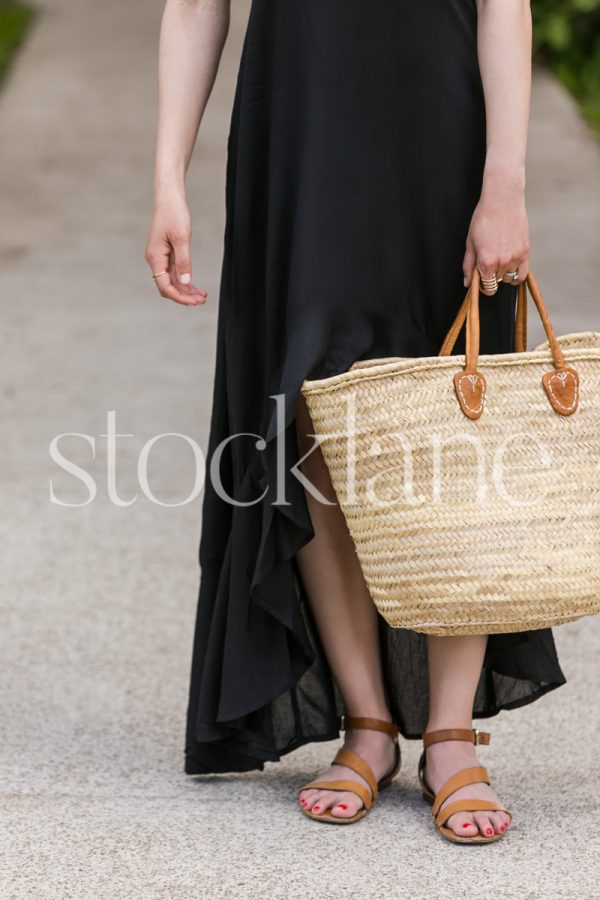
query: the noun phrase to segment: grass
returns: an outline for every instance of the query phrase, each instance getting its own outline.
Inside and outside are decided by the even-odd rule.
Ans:
[[[28,6],[12,0],[0,0],[0,81],[5,75],[14,52],[22,41],[35,15],[34,9]]]

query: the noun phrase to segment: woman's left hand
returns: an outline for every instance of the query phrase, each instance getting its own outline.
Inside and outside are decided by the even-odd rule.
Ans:
[[[484,184],[484,188],[472,218],[467,238],[463,269],[465,277],[465,287],[469,286],[474,268],[478,268],[482,278],[492,277],[495,273],[497,279],[514,285],[525,280],[529,267],[529,230],[523,188],[506,186],[501,183],[490,185]],[[482,284],[481,291],[491,297],[496,291],[485,289]],[[517,279],[505,274],[518,271]]]

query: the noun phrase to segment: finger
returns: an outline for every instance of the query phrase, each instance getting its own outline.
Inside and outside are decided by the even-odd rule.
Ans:
[[[172,287],[179,292],[181,296],[200,301],[201,298],[206,300],[207,292],[198,288],[191,283],[191,263],[189,246],[189,240],[181,239],[183,240],[173,242],[169,258],[170,260],[169,269]]]
[[[158,293],[167,300],[173,300],[177,303],[181,303],[184,306],[198,306],[206,302],[206,297],[202,294],[198,293],[192,294],[179,288],[172,282],[170,272],[155,279],[157,283]]]
[[[526,256],[520,263],[518,267],[518,276],[516,281],[520,282],[524,282],[526,280],[529,269],[529,256]]]
[[[206,292],[195,287],[192,283],[192,269],[189,236],[181,239],[173,241],[173,263],[171,279],[179,290],[185,293],[196,294],[198,293],[206,296]]]
[[[174,283],[172,275],[174,268],[172,251],[162,246],[157,249],[151,248],[145,256],[153,275],[157,275],[154,279],[159,294],[163,297],[188,306],[194,306],[205,302],[207,296],[206,291],[200,290],[191,286],[187,288]]]
[[[484,285],[484,280],[491,279],[496,275],[496,279],[499,265],[497,258],[494,258],[489,255],[484,255],[480,254],[477,258],[477,266],[479,270],[481,278],[481,282],[480,289],[482,293],[488,296],[494,296],[497,292],[498,288],[492,289]]]
[[[197,306],[205,303],[206,297],[199,293],[193,294],[181,290],[172,282],[170,272],[167,272],[155,278],[156,285],[160,295],[164,298],[188,306]]]
[[[191,274],[192,268],[191,264],[190,243],[189,237],[173,240],[174,271],[177,278],[181,284],[189,285],[191,282]]]
[[[512,273],[518,272],[519,264],[519,259],[515,257],[509,260],[505,265],[501,264],[498,271],[498,280],[510,284],[516,284],[516,279]]]
[[[170,248],[162,242],[155,242],[147,247],[145,257],[147,263],[153,276],[168,270],[170,266]]]
[[[469,286],[471,281],[472,275],[476,262],[476,252],[474,246],[471,242],[468,242],[466,251],[463,262],[464,284],[465,288]]]

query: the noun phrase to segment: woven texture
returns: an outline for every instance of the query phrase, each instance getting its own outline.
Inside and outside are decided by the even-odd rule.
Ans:
[[[542,385],[542,376],[554,367],[548,341],[529,351],[479,355],[478,369],[486,378],[485,413],[478,420],[467,419],[458,405],[452,378],[464,366],[464,355],[362,361],[336,377],[304,382],[302,389],[341,508],[345,516],[373,602],[390,625],[435,634],[503,633],[549,627],[600,611],[600,333],[588,332],[557,337],[567,363],[575,367],[580,377],[579,407],[573,415],[561,416],[552,409]]]

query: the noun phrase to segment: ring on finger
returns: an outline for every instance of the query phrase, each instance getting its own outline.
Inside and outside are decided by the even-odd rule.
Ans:
[[[498,282],[497,277],[495,273],[490,276],[485,276],[481,275],[481,284],[484,290],[493,292],[493,293],[497,292],[498,288]]]
[[[518,280],[518,276],[519,276],[518,270],[517,270],[510,272],[506,272],[504,273],[505,277],[509,277],[513,280]]]
[[[152,279],[155,279],[163,275],[168,274],[168,270],[164,270],[162,271],[157,273],[153,273],[152,275]]]

